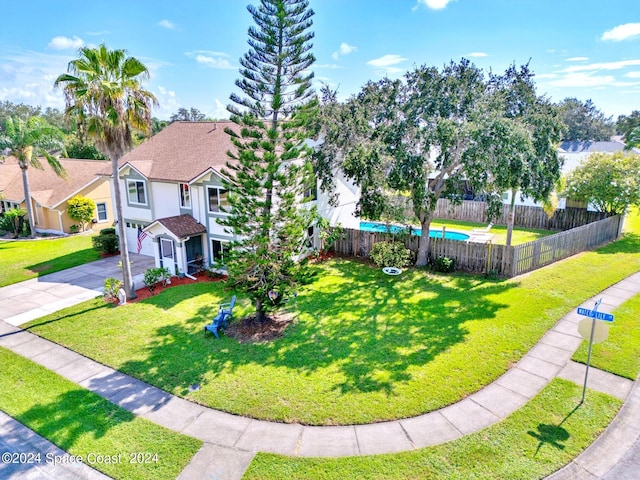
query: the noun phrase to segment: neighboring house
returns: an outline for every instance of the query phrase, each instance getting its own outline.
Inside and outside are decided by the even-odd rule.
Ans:
[[[174,122],[121,158],[119,170],[119,179],[122,195],[123,213],[129,251],[155,257],[156,265],[168,268],[173,274],[193,272],[197,264],[201,262],[206,266],[215,261],[224,261],[225,252],[234,236],[217,222],[226,215],[221,208],[228,206],[227,198],[228,192],[223,186],[223,170],[227,163],[233,161],[226,152],[236,150],[224,128],[237,128],[231,121],[213,122]],[[318,197],[315,183],[305,194],[304,205],[317,205],[330,218],[340,221],[334,214],[334,210],[323,197]],[[310,231],[311,242],[317,242],[315,232]]]
[[[559,155],[563,161],[562,174],[565,176],[581,164],[580,163],[593,153],[614,153],[623,151],[625,146],[619,137],[614,137],[612,141],[566,141],[561,143],[558,148]],[[564,198],[560,198],[558,208],[563,209],[567,207],[587,207],[584,202],[577,202],[568,200]],[[516,194],[516,205],[535,206],[541,205],[529,198],[521,199],[520,194]],[[510,203],[511,195],[510,191],[503,194],[503,202],[506,204]],[[629,152],[640,154],[640,149],[633,149]],[[589,207],[590,211],[596,209]]]
[[[60,158],[60,162],[68,174],[68,178],[62,178],[56,175],[46,161],[42,161],[43,169],[28,167],[28,175],[35,225],[37,232],[59,234],[71,232],[71,227],[77,223],[69,218],[67,212],[67,202],[71,197],[78,195],[92,199],[96,205],[93,222],[99,226],[103,223],[105,228],[113,223],[114,219],[111,203],[110,185],[108,179],[101,176],[105,169],[107,162],[95,160],[85,160]],[[26,210],[22,173],[17,161],[14,157],[8,157],[0,166],[0,190],[4,193],[0,202],[3,211],[18,207]]]

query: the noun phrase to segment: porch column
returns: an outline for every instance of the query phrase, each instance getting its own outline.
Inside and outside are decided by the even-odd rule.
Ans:
[[[176,275],[178,272],[187,273],[186,249],[184,247],[184,242],[182,238],[180,241],[176,242],[176,252],[175,256],[176,266]]]

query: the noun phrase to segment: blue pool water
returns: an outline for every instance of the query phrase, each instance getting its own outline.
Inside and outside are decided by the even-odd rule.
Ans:
[[[377,232],[387,232],[387,225],[373,222],[360,221],[360,231]],[[445,233],[445,239],[463,241],[467,240],[471,236],[459,232],[447,231]],[[429,234],[430,238],[442,238],[442,229],[430,229]],[[406,228],[391,225],[390,228],[391,233],[407,232]],[[413,228],[411,233],[418,236],[421,236],[421,230]]]

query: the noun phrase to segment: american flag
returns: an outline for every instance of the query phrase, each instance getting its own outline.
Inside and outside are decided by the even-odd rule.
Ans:
[[[142,244],[143,240],[147,237],[147,233],[145,232],[140,228],[138,229],[137,240],[137,253],[139,254],[142,248]]]

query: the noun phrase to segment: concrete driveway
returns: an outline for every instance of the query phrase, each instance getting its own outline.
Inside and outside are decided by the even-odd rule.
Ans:
[[[17,326],[29,321],[96,297],[103,294],[104,280],[109,277],[122,278],[122,273],[118,265],[120,261],[120,256],[113,256],[58,272],[0,288],[0,319],[10,324]],[[145,270],[155,266],[154,258],[130,253],[133,274],[136,288],[143,286],[143,275]]]

